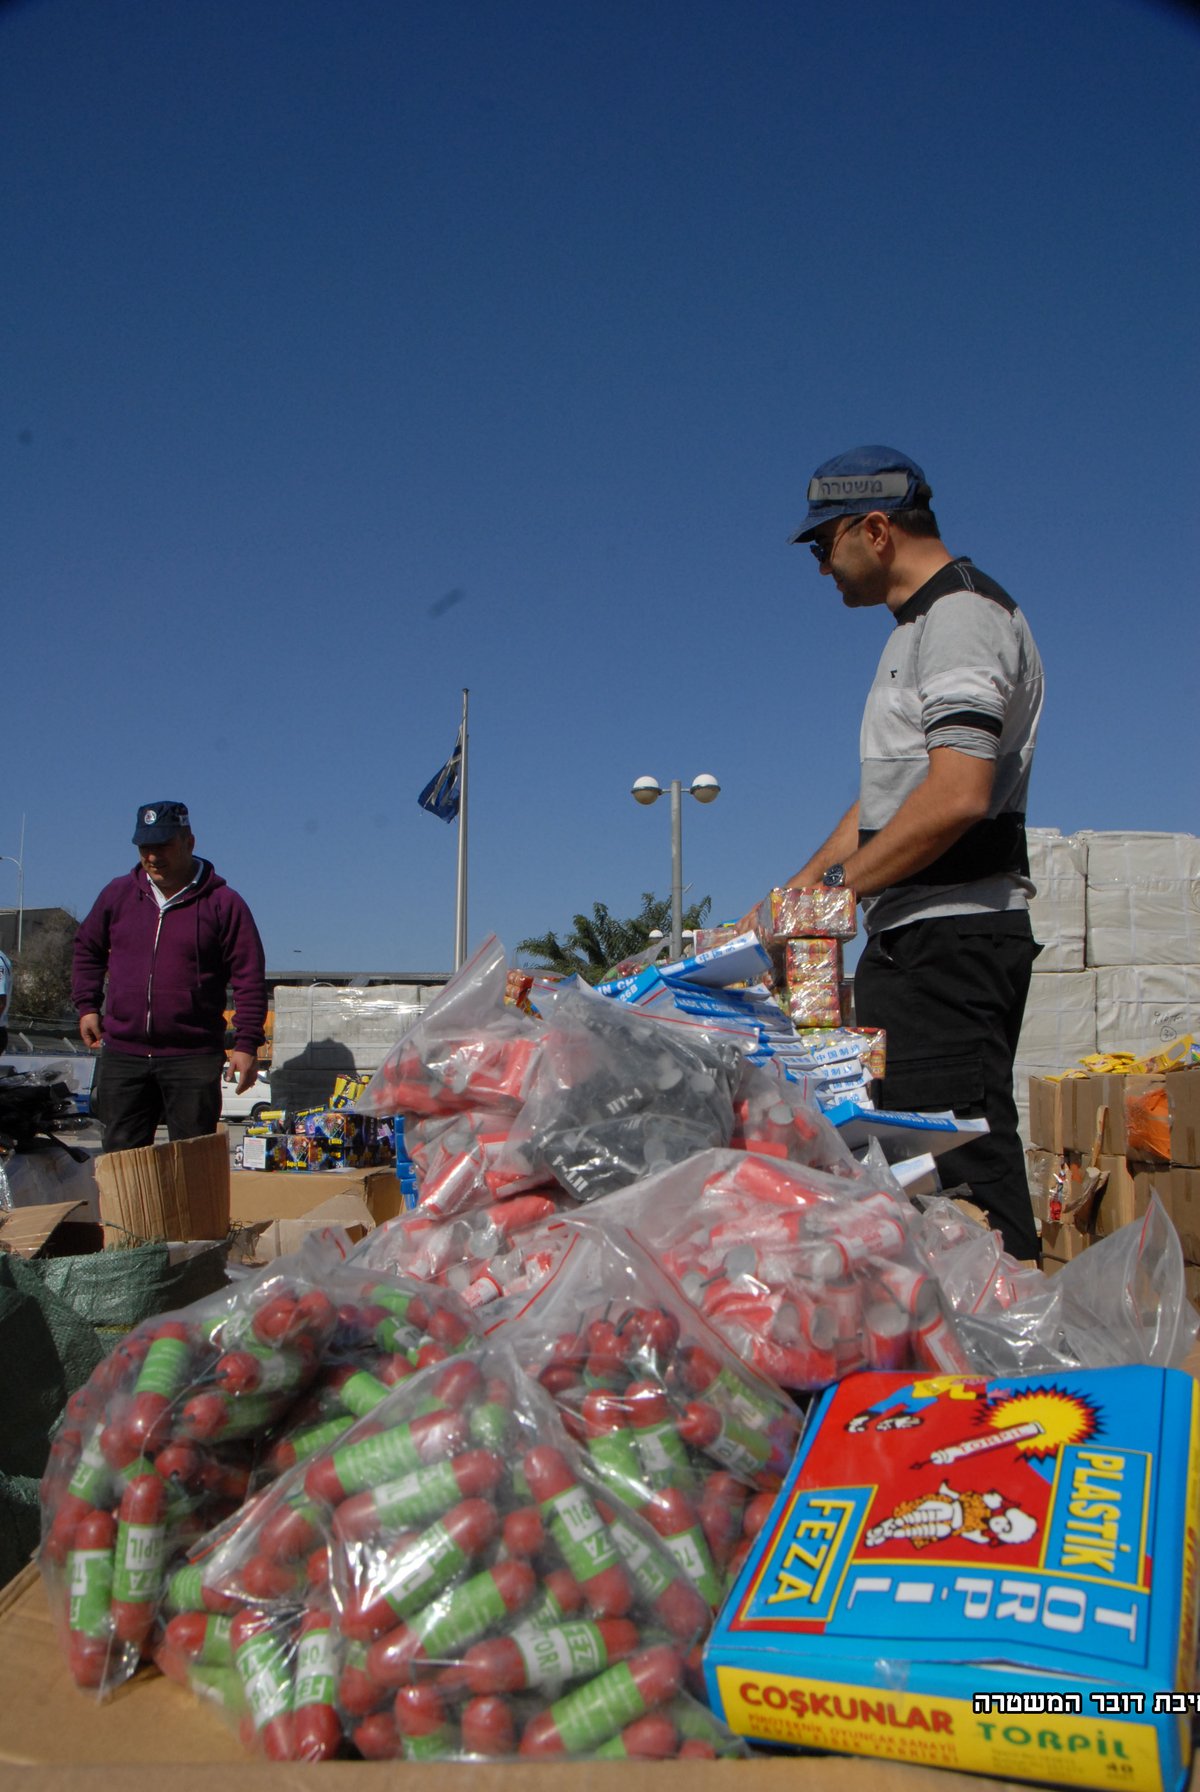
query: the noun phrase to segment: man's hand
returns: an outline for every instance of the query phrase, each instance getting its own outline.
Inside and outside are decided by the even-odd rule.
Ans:
[[[237,1077],[237,1094],[243,1094],[253,1086],[256,1080],[258,1067],[256,1055],[247,1051],[235,1050],[230,1054],[229,1063],[231,1069]]]
[[[98,1049],[102,1044],[102,1029],[100,1015],[94,1012],[90,1012],[80,1016],[79,1027],[80,1035],[84,1044],[91,1049]]]

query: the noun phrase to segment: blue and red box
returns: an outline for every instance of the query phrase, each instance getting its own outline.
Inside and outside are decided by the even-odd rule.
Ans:
[[[889,1758],[1013,1779],[1144,1792],[1177,1792],[1188,1778],[1195,1694],[1200,1385],[1182,1371],[1129,1367],[994,1380],[885,1374],[855,1375],[829,1389],[815,1410],[793,1467],[705,1648],[705,1673],[711,1704],[734,1731],[765,1744]]]

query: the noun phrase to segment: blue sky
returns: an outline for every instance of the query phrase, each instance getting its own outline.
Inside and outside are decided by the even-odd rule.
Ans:
[[[719,778],[715,805],[684,804],[684,879],[729,917],[800,865],[855,795],[860,705],[890,622],[884,612],[849,613],[790,536],[814,465],[858,441],[893,442],[925,466],[946,540],[1007,585],[1029,616],[1047,666],[1048,698],[1029,811],[1037,826],[1200,830],[1197,776],[1197,125],[1200,32],[1183,8],[1128,0],[817,4],[733,0],[438,0],[24,0],[0,13],[0,232],[6,263],[2,416],[7,748],[0,785],[0,853],[15,854],[25,814],[25,901],[85,911],[103,881],[129,865],[137,803],[176,795],[190,802],[200,847],[255,908],[272,967],[443,970],[452,960],[455,833],[414,801],[454,743],[463,686],[471,688],[470,943],[564,929],[597,899],[623,914],[670,883],[668,805],[640,810],[627,794],[635,776]],[[15,902],[15,868],[0,862],[0,904]]]

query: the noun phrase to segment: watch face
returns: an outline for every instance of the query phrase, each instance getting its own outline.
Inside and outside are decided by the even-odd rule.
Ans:
[[[844,886],[845,880],[845,873],[844,868],[840,863],[827,868],[822,879],[824,886],[832,888],[840,888]]]

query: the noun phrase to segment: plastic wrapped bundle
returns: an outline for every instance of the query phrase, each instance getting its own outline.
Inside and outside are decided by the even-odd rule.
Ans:
[[[403,1759],[705,1754],[731,1747],[721,1727],[685,1696],[686,1663],[708,1629],[708,1612],[653,1529],[632,1513],[613,1514],[589,1462],[563,1431],[550,1398],[523,1373],[511,1351],[491,1345],[419,1373],[327,1451],[283,1477],[197,1549],[195,1604],[165,1626],[159,1665],[217,1703],[248,1745],[273,1759],[324,1759],[336,1754]]]
[[[705,1148],[730,1141],[734,1125],[733,1100],[742,1078],[744,1058],[736,1045],[713,1037],[703,1029],[671,1026],[577,986],[567,986],[547,1000],[547,1029],[522,1112],[510,1135],[511,1165],[532,1177],[549,1172],[572,1196],[592,1200]]]

